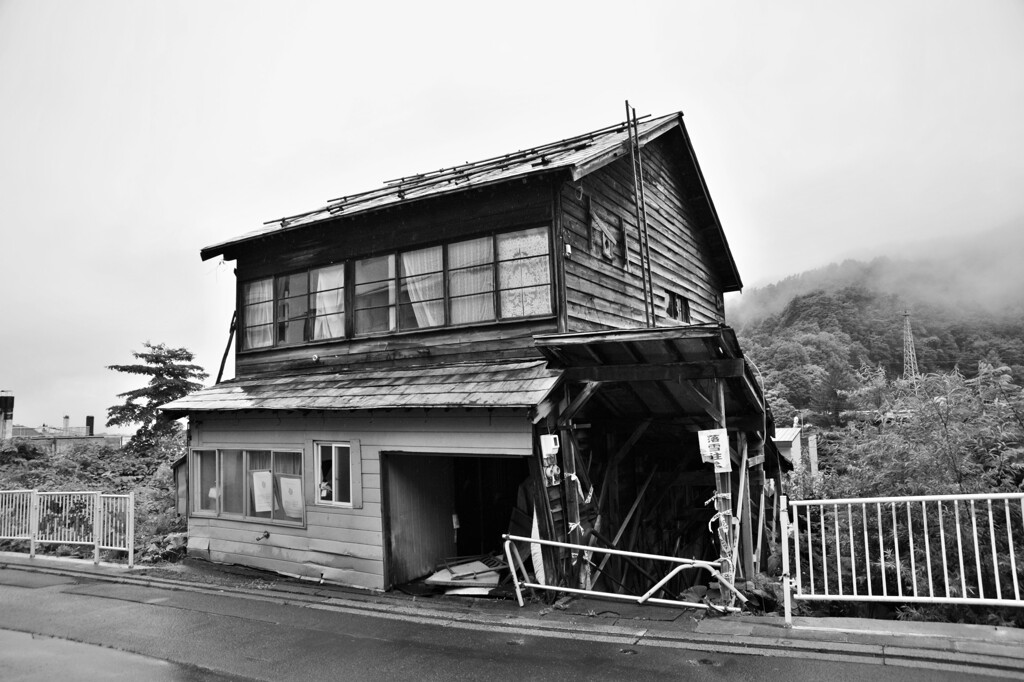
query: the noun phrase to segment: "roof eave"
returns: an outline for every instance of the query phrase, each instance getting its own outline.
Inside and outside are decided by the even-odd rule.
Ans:
[[[301,230],[315,226],[321,226],[333,221],[342,221],[349,218],[365,216],[380,211],[397,208],[404,208],[418,203],[446,197],[476,189],[482,189],[529,179],[535,179],[546,175],[567,172],[568,166],[553,165],[511,177],[500,178],[440,191],[418,197],[413,197],[392,203],[368,207],[354,212],[328,216],[318,219],[256,233],[202,248],[199,253],[203,261],[222,255],[228,260],[232,260],[237,256],[234,252],[237,247],[264,239]]]

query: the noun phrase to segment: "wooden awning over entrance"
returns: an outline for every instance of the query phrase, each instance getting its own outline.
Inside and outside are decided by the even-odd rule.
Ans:
[[[734,331],[725,325],[697,325],[677,327],[543,335],[535,337],[536,346],[547,359],[549,368],[562,370],[562,380],[584,383],[587,399],[601,405],[616,418],[669,420],[683,425],[690,430],[710,428],[723,422],[731,429],[759,432],[774,428],[760,389],[739,347]],[[724,410],[720,409],[717,396],[719,385],[724,389]]]

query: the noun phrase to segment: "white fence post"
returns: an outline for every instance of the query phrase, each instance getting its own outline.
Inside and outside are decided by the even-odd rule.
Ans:
[[[30,537],[30,558],[34,558],[36,554],[36,543],[37,539],[39,522],[38,518],[40,513],[39,506],[39,498],[37,490],[31,490],[30,513],[30,525],[29,529]]]
[[[792,614],[790,569],[789,546],[789,517],[788,496],[782,495],[780,499],[780,516],[783,562],[783,583],[784,603],[785,623],[786,627],[792,627]]]
[[[126,511],[126,542],[128,554],[128,567],[133,569],[134,563],[134,537],[135,515],[135,491],[129,492],[128,507]]]
[[[102,518],[103,516],[103,503],[100,491],[94,494],[93,532],[94,546],[94,565],[100,564],[100,549],[103,538]]]

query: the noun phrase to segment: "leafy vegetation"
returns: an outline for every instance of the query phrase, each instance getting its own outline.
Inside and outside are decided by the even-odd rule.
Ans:
[[[848,498],[1021,491],[1024,487],[1024,299],[1024,276],[1000,267],[1006,256],[983,257],[966,248],[962,257],[943,260],[848,262],[790,278],[770,287],[745,293],[743,304],[731,311],[745,353],[755,365],[778,424],[787,425],[794,417],[818,436],[819,475],[795,471],[788,490],[796,498]],[[896,617],[1024,626],[1024,615],[1019,610],[928,605],[899,607]],[[926,585],[925,547],[916,546],[917,565],[903,555],[898,568],[890,561],[885,580],[902,582],[906,593],[911,593],[911,579]],[[989,563],[967,562],[963,568],[967,592],[995,594],[995,568]],[[904,312],[910,311],[920,376],[903,380]],[[999,515],[992,544],[1000,558],[998,572],[1010,578],[1008,535]],[[844,563],[844,580],[881,580],[880,568],[852,573]],[[893,525],[877,532],[900,535],[897,540],[907,548],[909,527]],[[836,602],[828,606],[833,614],[865,613],[858,607]],[[938,522],[926,528],[933,549],[942,546]],[[958,521],[948,516],[941,521],[947,538],[956,536]],[[845,539],[828,537],[825,544],[846,557]],[[824,557],[807,555],[801,561],[819,563]]]
[[[186,531],[186,522],[176,514],[176,492],[171,464],[186,453],[185,436],[178,424],[164,418],[156,411],[160,405],[183,396],[202,386],[197,382],[207,376],[199,366],[192,364],[193,354],[183,348],[170,348],[163,344],[145,343],[146,351],[132,354],[144,364],[109,366],[112,370],[151,377],[147,386],[120,395],[126,402],[109,408],[107,426],[141,424],[141,428],[123,448],[92,444],[78,444],[66,450],[55,450],[28,439],[16,439],[0,442],[0,490],[33,489],[50,492],[65,491],[98,491],[117,494],[134,492],[136,496],[136,550],[141,559],[172,556],[176,553],[164,551],[163,540],[167,535]],[[74,550],[55,548],[64,552]]]

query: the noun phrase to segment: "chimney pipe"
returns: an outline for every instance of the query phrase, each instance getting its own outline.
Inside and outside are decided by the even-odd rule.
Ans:
[[[9,391],[0,391],[0,440],[11,438],[13,433],[13,419],[14,397]]]
[[[94,416],[86,416],[86,435],[92,437],[90,436],[94,436]]]

